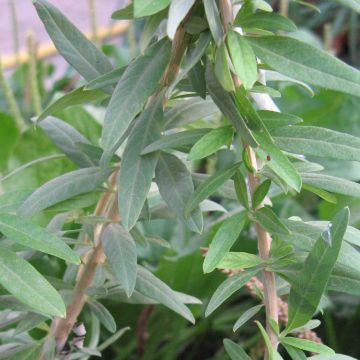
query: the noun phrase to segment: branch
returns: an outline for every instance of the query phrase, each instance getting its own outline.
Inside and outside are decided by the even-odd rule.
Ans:
[[[275,349],[277,348],[278,342],[277,336],[270,324],[270,318],[278,323],[278,304],[276,288],[275,277],[273,273],[265,271],[263,271],[264,283],[264,300],[266,311],[266,329],[272,344]],[[258,242],[258,248],[260,257],[264,260],[268,259],[272,240],[270,234],[266,231],[258,224],[256,224],[256,230]],[[223,24],[226,31],[228,30],[229,26],[233,21],[233,17],[231,0],[220,0],[220,6]],[[248,152],[252,167],[257,171],[258,169],[256,156],[254,151],[248,144],[244,145]],[[253,193],[258,185],[258,180],[254,173],[248,173],[249,186],[251,194]],[[232,73],[234,84],[236,87],[240,87],[240,82],[236,75]],[[264,103],[263,105],[266,109],[273,110],[273,108],[270,109],[270,105]],[[263,202],[258,208],[260,208],[264,206]],[[264,358],[268,359],[268,353]]]

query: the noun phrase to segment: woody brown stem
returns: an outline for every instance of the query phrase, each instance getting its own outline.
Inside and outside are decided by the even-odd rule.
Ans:
[[[277,336],[270,324],[271,319],[278,323],[278,304],[275,279],[274,274],[265,270],[263,271],[264,285],[264,302],[266,310],[266,330],[273,346],[276,350],[278,343]],[[268,259],[272,240],[270,234],[258,224],[256,224],[256,229],[258,244],[259,256],[265,261]],[[231,0],[220,0],[220,6],[223,24],[225,31],[228,31],[229,27],[233,20],[232,5]],[[245,147],[248,153],[250,160],[252,166],[256,172],[258,168],[256,156],[254,150],[249,146],[245,144]],[[258,180],[255,174],[251,173],[248,173],[248,178],[250,193],[253,194],[258,184]],[[234,73],[233,75],[233,80],[236,87],[240,86],[240,81]],[[260,204],[258,208],[265,206]],[[268,353],[264,358],[268,359]]]

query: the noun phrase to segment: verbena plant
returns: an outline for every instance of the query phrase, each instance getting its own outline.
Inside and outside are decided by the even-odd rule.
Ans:
[[[280,218],[272,208],[271,199],[282,194],[291,198],[303,191],[311,192],[331,203],[336,201],[334,193],[360,198],[360,184],[322,173],[323,166],[309,160],[313,157],[357,161],[360,157],[360,138],[316,126],[301,126],[301,118],[280,111],[271,98],[280,95],[278,90],[267,85],[266,80],[295,82],[312,92],[308,84],[358,96],[360,92],[360,72],[333,57],[326,52],[286,34],[296,30],[296,25],[289,19],[274,12],[266,1],[194,0],[137,0],[112,15],[116,19],[146,18],[140,41],[143,52],[126,66],[116,69],[105,55],[79,32],[70,21],[46,0],[35,0],[34,5],[58,51],[85,80],[84,84],[51,104],[33,120],[66,156],[80,168],[50,180],[32,192],[15,190],[0,196],[0,230],[3,235],[0,250],[0,283],[11,295],[1,295],[1,307],[19,311],[22,317],[20,333],[41,325],[49,334],[39,340],[32,338],[3,348],[4,356],[52,359],[58,356],[78,358],[96,355],[121,336],[128,328],[117,331],[114,319],[101,301],[115,296],[119,301],[142,304],[162,304],[194,324],[195,318],[187,305],[202,303],[192,295],[177,292],[154,275],[138,249],[153,245],[167,247],[167,242],[146,232],[146,225],[161,219],[177,219],[188,229],[187,238],[194,242],[193,250],[203,243],[195,233],[204,233],[212,239],[206,250],[203,265],[204,274],[223,269],[232,274],[216,290],[206,306],[205,317],[214,312],[232,295],[248,284],[260,303],[242,314],[233,327],[235,331],[265,308],[266,323],[256,322],[265,344],[264,358],[281,359],[287,353],[293,360],[306,359],[307,352],[324,354],[317,359],[343,359],[324,344],[297,336],[305,329],[309,331],[319,324],[311,319],[323,305],[328,290],[360,295],[359,252],[360,232],[349,225],[349,208],[341,209],[331,221],[303,221],[300,217]],[[101,136],[96,146],[73,127],[53,115],[70,106],[88,102],[101,102],[106,108]],[[59,277],[45,277],[33,266],[37,258],[48,255],[64,260]],[[255,228],[258,253],[230,251],[248,228]],[[96,328],[98,321],[114,335],[99,346],[96,334],[82,347],[89,322]],[[250,359],[241,345],[227,339],[223,344],[231,359]],[[46,228],[38,225],[45,210],[53,215]],[[205,159],[210,174],[194,172]],[[96,199],[98,203],[90,216],[87,212]],[[279,303],[286,313],[279,322]],[[225,212],[222,216],[214,219],[210,212]],[[218,156],[218,169],[214,172],[213,159]],[[86,325],[77,322],[81,315]],[[83,314],[90,311],[91,320]],[[178,252],[185,251],[179,243]],[[287,300],[288,309],[280,297]],[[51,328],[45,328],[50,318]]]

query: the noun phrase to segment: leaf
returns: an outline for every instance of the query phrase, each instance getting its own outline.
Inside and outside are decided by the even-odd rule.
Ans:
[[[198,129],[193,129],[179,132],[164,136],[145,147],[141,154],[144,155],[155,152],[156,151],[170,149],[181,149],[187,146],[192,145],[195,143],[205,135],[208,134],[211,129],[207,128],[202,128]]]
[[[0,247],[0,282],[2,286],[21,301],[32,308],[39,313],[54,316],[64,317],[66,313],[65,305],[61,297],[42,275],[30,264],[12,252],[3,247]]]
[[[112,151],[122,137],[137,114],[140,112],[148,98],[157,89],[159,81],[164,71],[169,59],[170,53],[170,44],[166,39],[158,42],[147,50],[144,55],[136,59],[129,65],[119,81],[112,96],[105,115],[102,137],[102,144],[105,151]]]
[[[301,173],[301,176],[304,184],[305,184],[339,194],[347,195],[355,197],[360,199],[360,186],[358,183],[343,179],[319,173]]]
[[[26,314],[17,325],[14,332],[14,336],[29,331],[43,323],[47,320],[48,320],[48,317],[43,315],[30,312],[30,313]]]
[[[93,79],[112,70],[112,66],[107,57],[72,24],[60,11],[46,0],[34,0],[33,2],[37,12],[54,44],[60,53],[65,59],[72,66],[88,81]]]
[[[251,360],[251,359],[246,353],[241,346],[237,344],[229,339],[224,339],[223,341],[225,349],[228,355],[230,356],[231,360]]]
[[[336,353],[332,350],[332,349],[325,345],[324,344],[305,339],[298,338],[292,337],[281,337],[280,340],[281,343],[287,345],[307,351],[315,353],[327,354],[331,355]]]
[[[257,112],[258,114],[261,118],[267,129],[273,134],[272,130],[280,128],[289,126],[290,125],[295,125],[302,122],[303,120],[297,116],[290,114],[285,113],[266,110],[258,110]]]
[[[108,177],[113,170],[111,169],[106,170],[96,167],[92,167],[73,171],[62,175],[51,180],[41,186],[37,189],[29,196],[18,210],[18,214],[23,217],[31,217],[43,210],[53,205],[77,195],[82,194],[96,190]]]
[[[143,17],[151,15],[156,13],[164,9],[170,4],[171,0],[154,0],[150,1],[146,0],[134,0],[134,14],[135,18]]]
[[[217,266],[217,268],[224,269],[235,269],[244,268],[242,269],[253,267],[262,264],[263,260],[258,256],[250,253],[242,252],[228,252],[222,259]]]
[[[88,144],[88,140],[80,133],[74,128],[70,125],[63,121],[51,116],[49,116],[40,123],[39,127],[43,129],[45,132],[58,148],[64,152],[69,158],[77,164],[82,167],[90,167],[95,165],[93,161],[85,154],[81,151],[77,144],[78,142]]]
[[[195,319],[190,311],[179,299],[178,295],[167,285],[143,267],[138,266],[138,275],[136,283],[136,290],[143,295],[152,299],[164,305],[180,315],[192,323],[195,323]]]
[[[233,130],[232,126],[226,126],[218,128],[212,130],[197,141],[192,148],[188,156],[188,160],[198,160],[206,157],[217,151],[219,149],[224,145],[228,145],[231,144],[233,135]]]
[[[216,51],[214,72],[217,78],[217,79],[225,90],[229,92],[234,91],[234,85],[233,81],[229,67],[228,60],[228,55],[225,43],[221,41],[221,44]]]
[[[159,139],[163,125],[162,96],[159,96],[140,116],[130,134],[123,154],[118,179],[118,193],[119,211],[122,224],[128,230],[134,226],[142,210],[150,188],[158,158],[158,153],[152,153],[141,157],[141,153],[147,145]]]
[[[261,158],[275,173],[277,175],[298,192],[301,190],[302,179],[292,163],[289,160],[273,142],[269,138],[269,137],[260,132],[256,132],[255,135],[257,141],[261,144],[259,149],[256,151]],[[270,156],[270,160],[268,160],[268,156]]]
[[[119,20],[126,20],[133,19],[134,17],[134,7],[133,3],[130,3],[130,4],[120,9],[113,12],[111,16],[112,19]]]
[[[309,191],[315,194],[326,201],[335,204],[337,203],[337,199],[335,196],[328,192],[324,190],[310,185],[304,184],[303,183],[302,189]]]
[[[263,61],[279,72],[295,79],[307,82],[314,85],[346,93],[357,96],[360,94],[360,72],[332,56],[326,52],[313,46],[290,37],[282,36],[262,36],[258,37],[247,37],[254,50],[255,54]]]
[[[197,187],[194,193],[187,204],[185,208],[185,216],[188,216],[202,201],[206,199],[211,195],[218,190],[218,188],[234,175],[234,174],[239,167],[241,163],[237,163],[231,166],[220,170],[211,176]]]
[[[269,190],[271,185],[271,180],[267,179],[259,185],[257,187],[254,192],[252,196],[252,208],[255,209],[260,205],[268,193]]]
[[[243,325],[259,312],[264,305],[262,303],[261,305],[257,305],[252,307],[244,312],[236,322],[233,328],[234,333],[236,331]]]
[[[108,261],[116,278],[123,287],[128,297],[130,297],[134,290],[137,276],[137,254],[135,242],[132,237],[124,228],[117,224],[111,224],[106,227],[102,237],[104,249]]]
[[[206,80],[208,88],[209,93],[211,97],[220,110],[232,123],[236,129],[239,135],[251,146],[256,147],[258,144],[253,135],[245,123],[239,112],[231,95],[224,90],[221,85],[216,78],[211,65],[209,61],[206,70]]]
[[[0,142],[1,146],[0,151],[0,173],[7,169],[8,162],[16,146],[16,144],[20,136],[20,132],[15,121],[13,117],[5,113],[0,112],[0,126],[2,130],[0,133]]]
[[[192,212],[189,217],[185,217],[185,207],[193,195],[194,191],[194,185],[190,174],[186,167],[178,158],[173,155],[162,153],[161,152],[155,172],[156,176],[155,180],[159,188],[160,193],[167,205],[178,217],[181,221],[193,231],[200,233],[202,231],[203,223],[202,213],[199,208]]]
[[[335,159],[346,160],[360,161],[360,138],[347,134],[323,128],[311,126],[290,126],[277,129],[272,132],[276,144],[283,150],[297,154],[312,155],[320,157],[326,157]]]
[[[32,192],[34,190],[29,190],[23,189],[25,190],[18,190],[10,191],[0,195],[0,214],[16,212],[18,208],[24,201]]]
[[[221,43],[224,35],[223,27],[222,26],[218,8],[215,0],[203,0],[205,11],[206,16],[209,26],[211,32],[217,46],[220,46]]]
[[[269,336],[266,331],[262,325],[259,321],[255,321],[255,322],[259,328],[262,336],[264,340],[269,356],[269,360],[276,360],[276,351],[273,347],[270,339]]]
[[[203,269],[204,273],[208,273],[214,270],[223,259],[228,252],[231,248],[239,236],[244,226],[247,219],[247,213],[242,211],[241,213],[234,215],[223,222],[217,231],[210,245],[203,264]]]
[[[351,8],[355,11],[359,13],[360,13],[360,1],[358,0],[337,0],[342,4]]]
[[[195,2],[195,0],[172,0],[169,8],[169,12],[167,26],[167,33],[169,37],[171,40],[173,39],[177,29]]]
[[[244,87],[247,90],[251,89],[258,77],[257,67],[257,63],[255,55],[251,47],[247,41],[246,38],[241,35],[235,31],[229,31],[227,35],[227,41],[231,58],[236,73]]]
[[[68,245],[50,231],[17,216],[8,214],[0,214],[0,231],[8,238],[22,245],[60,258],[71,263],[80,264],[80,258]]]
[[[127,66],[122,66],[111,71],[92,80],[85,85],[84,90],[91,90],[102,89],[104,90],[112,87],[116,85],[127,68]]]
[[[265,206],[259,209],[254,213],[255,221],[261,225],[264,229],[268,231],[272,234],[283,234],[287,235],[291,233],[290,232],[289,230],[286,226],[280,219],[272,210],[269,206]]]
[[[347,356],[345,355],[337,354],[335,355],[319,355],[313,356],[307,359],[312,360],[358,360],[352,357]]]
[[[62,96],[46,107],[46,109],[40,114],[36,120],[36,122],[40,122],[49,116],[75,105],[83,104],[95,101],[100,101],[104,99],[109,96],[105,92],[100,89],[90,90],[85,89],[83,85],[82,87],[76,89],[69,92]]]
[[[239,170],[235,173],[234,180],[234,185],[237,197],[240,203],[247,209],[249,209],[248,189],[247,186],[246,181],[241,171]]]
[[[296,283],[292,284],[289,300],[289,321],[284,333],[287,333],[293,329],[301,326],[307,323],[311,318],[317,308],[339,254],[340,249],[342,242],[349,220],[349,211],[346,207],[338,213],[332,221],[331,238],[332,245],[330,246],[320,237],[316,242],[309,254],[306,260],[302,271],[296,279]]]
[[[307,358],[303,351],[299,349],[295,348],[292,347],[284,344],[282,344],[283,346],[286,350],[290,356],[292,360],[306,360]]]
[[[115,321],[112,315],[106,307],[99,302],[93,299],[89,299],[91,300],[88,300],[88,304],[91,310],[98,319],[104,326],[109,332],[114,333],[116,332],[117,326]]]
[[[189,99],[180,102],[175,106],[165,112],[165,129],[173,128],[193,122],[200,119],[205,118],[215,113],[219,112],[217,107],[212,100],[205,100],[197,98]]]
[[[214,311],[225,301],[233,294],[237,291],[241,289],[249,280],[257,274],[260,270],[259,267],[254,269],[250,269],[243,272],[235,275],[225,280],[217,289],[211,298],[209,303],[206,309],[205,314],[206,317],[210,315]]]
[[[297,28],[293,21],[286,17],[280,15],[274,12],[260,11],[244,16],[237,16],[234,23],[242,28],[256,29],[258,28],[267,30],[272,31],[277,31],[279,30],[287,32],[292,32],[297,30]]]

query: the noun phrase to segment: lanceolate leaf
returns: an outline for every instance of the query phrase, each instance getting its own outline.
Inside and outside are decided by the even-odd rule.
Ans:
[[[122,223],[126,229],[131,229],[137,221],[143,207],[150,188],[158,157],[157,153],[140,156],[145,146],[159,139],[163,125],[162,96],[159,96],[157,100],[150,105],[140,116],[131,132],[125,149],[122,158],[118,180],[118,186],[119,210]]]
[[[190,152],[188,158],[190,160],[197,160],[205,157],[210,155],[215,152],[220,148],[225,145],[230,145],[232,141],[233,134],[233,130],[232,126],[226,126],[215,129],[211,130],[208,134],[205,135],[195,143]]]
[[[245,224],[247,217],[247,212],[242,212],[231,217],[223,222],[218,230],[215,235],[210,245],[204,261],[203,267],[204,273],[208,273],[214,270],[217,266],[222,260],[231,248],[239,236]]]
[[[102,237],[105,254],[115,276],[123,287],[128,297],[130,297],[134,290],[137,276],[137,255],[135,242],[130,234],[118,224],[111,224],[106,227]]]
[[[116,85],[123,74],[127,68],[127,66],[123,66],[121,67],[113,70],[92,80],[85,85],[84,89],[87,90],[106,89],[110,87],[110,89]]]
[[[239,269],[244,268],[242,269],[253,267],[260,265],[263,261],[259,256],[250,253],[242,252],[228,252],[223,258],[217,266],[217,268],[224,269]]]
[[[74,196],[96,190],[107,178],[113,170],[106,170],[96,167],[91,167],[70,172],[53,179],[44,184],[30,195],[19,209],[17,213],[21,216],[28,217],[36,215],[40,211],[45,209],[60,202],[68,199]]]
[[[234,85],[233,81],[229,67],[228,60],[228,55],[226,46],[224,42],[222,42],[220,46],[218,48],[216,52],[215,65],[214,71],[217,78],[217,79],[226,91],[234,91]]]
[[[261,305],[257,305],[245,311],[236,322],[234,325],[233,329],[234,333],[236,331],[243,325],[259,312],[264,305],[262,303]]]
[[[95,301],[97,300],[89,299],[91,300],[87,302],[91,310],[107,330],[113,333],[115,332],[117,328],[116,323],[112,315],[106,307],[99,302]]]
[[[53,41],[60,54],[64,57],[66,61],[76,69],[85,79],[89,81],[112,70],[111,64],[105,55],[74,26],[58,9],[45,0],[35,0],[34,5],[49,35]]]
[[[231,277],[224,281],[217,289],[210,300],[205,312],[205,316],[208,316],[214,311],[225,301],[234,293],[242,288],[251,278],[257,274],[261,270],[258,268],[250,269],[238,274]]]
[[[176,31],[178,27],[185,17],[195,2],[195,0],[172,0],[170,5],[167,26],[167,33],[170,39],[173,39]]]
[[[225,349],[228,355],[230,356],[231,360],[251,360],[251,359],[246,353],[241,346],[237,344],[229,339],[224,339],[224,341],[223,341]]]
[[[180,299],[179,295],[174,291],[167,285],[143,267],[138,266],[138,275],[136,283],[136,290],[143,295],[160,303],[164,305],[182,316],[186,319],[193,323],[195,322],[193,315]]]
[[[289,320],[288,325],[285,331],[288,333],[293,329],[301,326],[308,322],[312,317],[318,306],[319,302],[328,282],[330,275],[338,257],[343,237],[347,227],[349,219],[349,211],[346,207],[338,213],[332,222],[331,237],[332,246],[330,246],[320,237],[316,242],[313,248],[310,252],[306,260],[301,274],[297,278],[296,283],[292,284],[289,300]]]
[[[219,46],[223,38],[224,32],[223,33],[223,28],[221,23],[220,14],[215,0],[204,0],[204,5],[206,17],[209,25],[209,27],[216,44]]]
[[[28,190],[24,189],[26,190],[18,190],[10,191],[0,195],[0,214],[5,213],[9,213],[16,212],[18,208],[24,201],[32,192],[34,190]]]
[[[208,63],[206,71],[206,80],[208,88],[209,93],[213,100],[220,110],[233,124],[240,136],[250,145],[256,147],[258,144],[253,135],[245,123],[238,110],[232,97],[230,93],[226,92],[216,78],[211,65],[212,64]]]
[[[105,115],[103,132],[102,137],[102,145],[106,151],[112,151],[124,134],[135,117],[141,110],[150,95],[157,89],[159,81],[164,71],[169,59],[170,53],[170,43],[165,39],[155,44],[146,51],[145,55],[138,58],[131,64],[128,67],[120,79],[114,91]]]
[[[360,161],[360,138],[347,134],[323,128],[311,126],[290,126],[277,129],[271,132],[277,145],[282,149],[286,151],[298,154],[310,155],[346,160]]]
[[[8,214],[0,214],[0,232],[10,239],[22,245],[48,254],[53,255],[75,264],[80,264],[80,258],[68,245],[50,231],[17,216]]]
[[[38,125],[42,128],[55,144],[61,150],[73,161],[77,164],[82,167],[90,167],[96,164],[84,153],[80,149],[77,143],[82,143],[89,144],[89,141],[80,133],[74,128],[72,126],[61,120],[51,116],[49,116]]]
[[[287,337],[283,338],[280,338],[280,342],[283,344],[289,345],[303,350],[321,354],[327,354],[331,355],[336,353],[332,350],[332,349],[325,345],[324,344],[305,339],[298,338],[292,337]]]
[[[170,3],[172,1],[168,0],[157,0],[153,1],[143,0],[135,0],[134,3],[134,15],[136,18],[141,17],[148,16],[156,13],[162,10],[167,7]]]
[[[266,196],[270,188],[271,184],[271,180],[267,179],[257,187],[252,196],[252,205],[253,209],[255,209],[259,206]]]
[[[310,83],[310,84],[347,93],[352,95],[359,96],[360,92],[360,72],[325,52],[308,44],[292,38],[284,36],[264,36],[260,37],[247,37],[258,57],[277,71],[292,78]]]
[[[254,215],[256,222],[258,222],[261,226],[272,234],[283,234],[287,235],[291,232],[289,230],[281,220],[277,216],[272,210],[269,206],[264,206],[256,211]]]
[[[174,149],[181,149],[184,147],[193,145],[205,135],[209,133],[212,130],[208,128],[203,128],[199,129],[194,129],[183,131],[176,133],[164,136],[145,147],[141,154],[143,155],[151,153],[159,150]]]
[[[39,313],[55,316],[65,317],[66,312],[65,305],[61,297],[45,278],[30,264],[12,252],[0,246],[0,284],[7,290],[21,301],[32,308]]]
[[[241,164],[236,162],[236,164],[221,170],[212,175],[205,181],[198,186],[190,200],[187,204],[185,210],[185,216],[187,216],[204,200],[217,191],[219,187],[232,177]]]
[[[277,112],[265,110],[258,110],[257,112],[258,114],[261,118],[267,129],[272,133],[271,130],[289,126],[290,125],[295,125],[304,121],[300,118],[294,115],[281,112]]]
[[[199,208],[198,208],[191,213],[189,217],[185,217],[185,207],[193,195],[194,191],[194,185],[192,181],[191,175],[184,164],[179,159],[173,155],[162,153],[159,158],[155,173],[156,175],[156,182],[159,188],[160,193],[167,205],[179,218],[179,219],[193,231],[200,233],[202,231],[203,223],[202,213]]]

